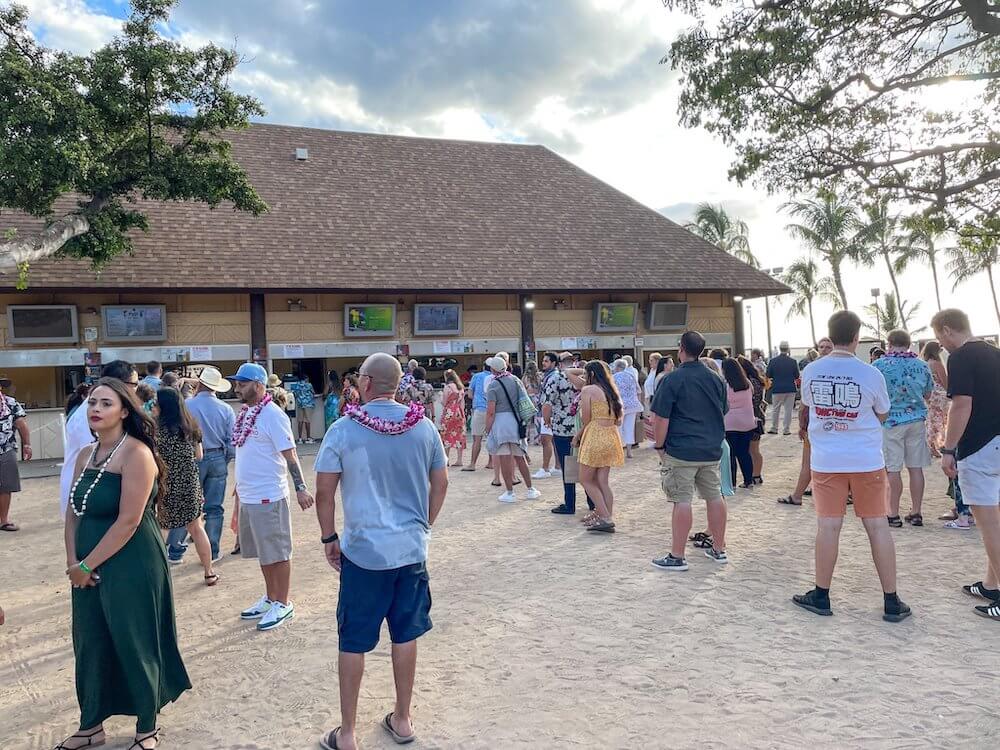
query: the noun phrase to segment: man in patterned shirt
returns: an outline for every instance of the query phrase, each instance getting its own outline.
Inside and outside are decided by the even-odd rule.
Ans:
[[[572,452],[572,442],[576,429],[576,418],[574,406],[576,391],[563,370],[573,365],[573,355],[568,352],[563,352],[558,355],[559,367],[557,372],[545,380],[539,399],[544,425],[552,431],[554,446],[562,472],[564,483],[564,503],[551,509],[553,514],[575,515],[576,491],[576,482],[567,482],[565,478],[565,460]],[[550,352],[543,355],[547,358],[556,358],[555,354]],[[588,496],[588,505],[592,510],[594,506]]]
[[[18,526],[8,520],[12,494],[21,490],[17,462],[15,432],[20,436],[23,460],[30,460],[32,456],[29,431],[26,420],[26,413],[21,404],[12,397],[2,392],[11,385],[11,381],[5,377],[0,376],[0,531],[15,532],[19,530]]]
[[[311,422],[312,412],[315,406],[315,391],[310,380],[306,376],[298,375],[295,379],[288,383],[288,388],[294,396],[295,400],[298,442],[310,444],[314,443],[311,434]]]

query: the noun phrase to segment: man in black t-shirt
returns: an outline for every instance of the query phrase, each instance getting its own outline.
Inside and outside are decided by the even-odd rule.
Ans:
[[[974,607],[977,614],[1000,622],[1000,350],[981,340],[972,337],[968,317],[959,309],[947,309],[936,313],[931,322],[935,335],[950,355],[947,363],[949,396],[952,400],[941,466],[947,476],[958,479],[964,502],[970,507],[982,537],[988,560],[987,570],[983,580],[963,587],[966,593],[987,600],[987,605]]]

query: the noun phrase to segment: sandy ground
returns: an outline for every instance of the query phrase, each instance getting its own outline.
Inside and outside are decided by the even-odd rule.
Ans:
[[[765,485],[730,502],[729,566],[721,566],[692,551],[688,573],[670,574],[651,568],[650,559],[666,552],[670,531],[667,505],[659,490],[654,456],[647,450],[614,474],[619,532],[612,536],[587,535],[573,518],[552,516],[548,510],[561,495],[557,479],[539,482],[543,500],[501,506],[485,472],[456,473],[430,549],[435,629],[421,641],[414,718],[422,748],[804,748],[993,748],[1000,733],[1000,627],[975,615],[959,585],[980,579],[984,558],[977,532],[946,531],[937,523],[894,531],[900,561],[900,592],[916,614],[900,626],[882,622],[880,591],[859,521],[846,524],[833,594],[834,618],[820,618],[793,607],[788,597],[811,586],[814,519],[811,508],[781,508],[774,503],[798,467],[798,444],[791,436],[766,439]],[[295,513],[294,621],[277,631],[259,635],[236,615],[262,592],[255,564],[228,557],[219,567],[224,580],[214,589],[204,588],[194,554],[173,572],[181,648],[195,688],[163,712],[164,748],[313,748],[320,733],[338,723],[335,614],[338,580],[322,557],[312,511]],[[1,595],[9,623],[0,631],[0,749],[50,748],[75,729],[76,706],[61,525],[55,511],[58,479],[29,479],[14,505],[21,533],[0,535]],[[361,743],[370,749],[394,746],[376,724],[393,705],[387,634],[370,658],[360,701]],[[943,478],[935,467],[930,478],[926,516],[933,520],[947,506]],[[126,718],[109,720],[110,748],[127,748],[134,724]],[[697,507],[696,526],[703,528],[704,507]]]

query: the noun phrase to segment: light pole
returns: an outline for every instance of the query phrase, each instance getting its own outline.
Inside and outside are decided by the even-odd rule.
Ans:
[[[879,304],[880,288],[871,288],[871,295],[874,300],[876,319],[876,325],[875,329],[876,333],[876,337],[880,346],[882,342],[881,337],[881,320]]]
[[[768,346],[767,357],[769,360],[773,353],[769,301],[769,297],[765,295],[764,298],[766,321],[767,331],[767,344]],[[783,267],[776,267],[761,270],[774,278],[782,273],[784,269]]]
[[[753,347],[753,331],[752,312],[752,308],[748,303],[745,308],[748,318],[749,328],[749,347],[752,353]]]

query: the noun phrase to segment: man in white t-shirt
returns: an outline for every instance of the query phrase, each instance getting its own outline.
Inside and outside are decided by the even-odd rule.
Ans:
[[[241,612],[241,618],[247,620],[259,619],[257,629],[263,631],[278,627],[293,615],[294,608],[289,596],[291,568],[292,542],[287,473],[291,473],[299,506],[305,511],[313,505],[313,498],[306,488],[290,423],[283,411],[266,393],[267,371],[259,364],[245,363],[231,379],[244,405],[236,420],[234,431],[236,496],[239,504],[239,535],[242,557],[258,559],[265,582],[266,592],[257,602]]]
[[[897,623],[910,615],[910,608],[899,599],[896,592],[896,565],[895,550],[887,519],[887,478],[883,453],[883,423],[888,416],[890,402],[884,377],[877,369],[855,357],[861,324],[859,316],[843,309],[829,318],[829,335],[834,347],[829,355],[808,365],[803,372],[801,387],[803,404],[809,408],[809,436],[813,492],[818,524],[816,540],[816,587],[808,593],[792,597],[795,604],[819,615],[831,615],[829,591],[839,549],[839,540],[849,494],[853,497],[854,512],[864,525],[884,594],[884,620]]]

